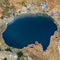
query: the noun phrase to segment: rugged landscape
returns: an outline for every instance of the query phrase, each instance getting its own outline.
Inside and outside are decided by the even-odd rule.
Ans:
[[[58,32],[56,31],[53,36],[51,36],[50,40],[50,44],[45,52],[44,50],[43,52],[43,48],[42,45],[37,42],[34,43],[36,44],[32,44],[27,47],[22,49],[23,52],[28,54],[33,60],[58,60],[56,59],[60,60],[60,55],[59,50],[60,52],[59,47],[60,44],[58,40],[59,36]]]
[[[1,60],[6,57],[7,57],[8,60],[15,60],[13,59],[17,60],[17,56],[16,58],[14,58],[10,56],[9,58],[8,54],[15,53],[16,53],[21,50],[23,53],[23,55],[18,59],[23,60],[60,60],[60,0],[0,0],[0,47],[2,50],[1,52],[0,50],[1,55],[0,53],[0,60]],[[8,23],[12,21],[9,21],[15,19],[13,18],[20,15],[21,14],[27,14],[25,13],[30,14],[34,14],[38,13],[43,14],[43,13],[47,14],[52,17],[57,25],[58,29],[54,34],[55,35],[51,36],[50,40],[50,44],[45,52],[44,50],[43,52],[43,48],[41,44],[36,41],[35,44],[31,44],[26,47],[25,47],[22,49],[13,49],[12,48],[13,52],[9,51],[5,51],[6,48],[8,48],[10,47],[6,45],[2,37],[2,33],[3,33],[7,26],[7,22]],[[46,7],[44,4],[45,1]],[[15,54],[16,56],[18,55],[16,54]]]

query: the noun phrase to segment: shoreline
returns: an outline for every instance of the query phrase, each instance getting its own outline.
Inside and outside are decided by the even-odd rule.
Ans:
[[[1,48],[0,55],[0,60],[3,60],[6,56],[7,60],[17,60],[17,58],[19,58],[17,54],[17,53],[21,51],[23,54],[23,55],[20,59],[20,60],[24,59],[22,60],[60,60],[60,0],[7,0],[8,3],[3,6],[4,7],[0,6],[0,50]],[[13,23],[15,20],[16,19],[19,17],[23,18],[22,17],[22,15],[29,14],[33,14],[31,15],[38,14],[36,13],[43,15],[41,14],[46,14],[51,17],[54,21],[54,22],[57,26],[57,29],[54,33],[50,38],[50,43],[46,50],[47,51],[43,51],[43,48],[41,44],[37,41],[33,44],[27,44],[29,45],[21,49],[14,48],[7,45],[4,40],[2,36],[2,33],[6,30],[7,26],[7,24],[11,24],[9,22]],[[7,14],[9,13],[7,13],[9,9],[5,7],[5,5],[9,7],[12,6],[13,7],[9,12],[10,18]],[[9,49],[10,47],[12,52],[4,50],[7,49]],[[48,8],[46,10],[46,5],[47,5]],[[0,0],[0,3],[2,3],[2,0]],[[10,5],[7,4],[11,3],[10,4]],[[43,3],[47,3],[45,4]],[[4,1],[5,3],[5,0]],[[5,13],[2,13],[3,12]]]
[[[23,18],[22,16],[27,16],[25,15],[29,16],[27,15],[32,16],[30,15],[35,16],[36,16],[36,14],[32,15],[33,14],[23,14],[18,17],[17,15],[16,19],[20,17]],[[7,48],[8,47],[12,47],[8,45],[5,43],[5,42],[2,36],[1,37],[5,45],[7,45]],[[45,16],[46,15],[48,17],[52,17],[47,15],[47,14],[42,14],[41,16]],[[6,30],[7,26],[5,23],[5,28],[3,32],[2,33]],[[39,17],[40,15],[41,14],[38,15]],[[19,49],[21,48],[16,48]],[[14,19],[14,21],[15,21],[15,20]],[[28,43],[28,45],[29,45],[29,44]],[[25,47],[25,46],[24,45],[24,47]],[[26,47],[27,47],[27,46],[26,45]]]
[[[5,26],[4,29],[4,31],[3,29],[0,35],[0,45],[2,49],[3,47],[3,50],[9,47],[5,42],[2,36],[2,33],[6,30],[7,26],[8,25],[3,25]]]
[[[13,18],[10,22],[10,20],[9,18],[11,17],[7,18],[6,18],[6,22],[4,23],[5,25],[7,21],[7,24],[9,24],[9,22],[13,23],[14,22],[15,18],[16,18],[25,14],[30,14],[34,15],[35,13],[35,16],[38,12],[38,16],[40,14],[42,14],[40,15],[45,14],[51,17],[51,19],[52,17],[54,21],[58,28],[57,29],[59,30],[60,30],[60,29],[59,29],[60,25],[59,24],[59,28],[58,26],[58,25],[60,21],[58,21],[58,16],[56,16],[56,18],[51,14],[54,13],[55,8],[55,6],[52,10],[51,8],[51,11],[49,10],[51,7],[49,5],[48,9],[44,10],[43,11],[40,7],[42,6],[40,6],[35,5],[34,7],[34,11],[31,6],[32,5],[27,4],[29,5],[28,8],[29,8],[32,10],[28,12],[27,9],[27,7],[24,6],[21,7],[23,8],[18,9],[16,10],[16,14],[18,14],[14,17],[13,15],[13,17],[11,16]],[[6,30],[7,26],[5,26],[5,28],[3,32],[2,33]],[[19,13],[19,10],[21,9],[21,13]],[[1,35],[2,40],[4,40],[2,37]],[[59,6],[56,7],[57,9]],[[60,34],[60,33],[58,30],[59,34]],[[44,2],[45,2],[45,1],[44,0]],[[24,9],[24,10],[23,11],[23,9]],[[47,11],[48,11],[48,12],[47,13]],[[11,13],[12,13],[12,12],[11,11]],[[5,17],[4,16],[4,18],[5,18]],[[22,17],[21,16],[21,18],[22,18]],[[4,42],[4,44],[5,44],[5,43]],[[13,21],[13,22],[12,22],[12,21]]]

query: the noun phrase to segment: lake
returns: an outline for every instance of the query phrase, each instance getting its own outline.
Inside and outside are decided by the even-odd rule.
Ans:
[[[52,36],[54,33],[57,29],[57,28],[56,24],[55,24],[53,19],[49,16],[44,14],[45,15],[35,15],[29,14],[31,15],[28,14],[26,15],[22,15],[14,19],[15,21],[12,23],[8,24],[7,28],[6,29],[3,33],[2,36],[3,34],[3,38],[6,44],[12,47],[17,48],[22,48],[26,46],[35,42],[36,41],[37,41],[42,44],[43,48],[43,50],[46,50],[49,45],[50,41],[51,34]]]

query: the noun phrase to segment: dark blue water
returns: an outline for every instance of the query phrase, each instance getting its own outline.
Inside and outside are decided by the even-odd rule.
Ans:
[[[3,34],[3,37],[7,45],[8,44],[10,46],[17,48],[24,48],[22,47],[29,45],[27,44],[35,43],[33,42],[37,41],[42,44],[43,48],[43,50],[47,50],[46,49],[48,46],[50,42],[50,36],[54,34],[54,33],[57,29],[57,27],[55,23],[54,23],[52,18],[48,16],[41,16],[37,15],[32,17],[33,16],[28,15],[30,16],[25,16],[21,18],[16,18],[14,22],[13,23],[8,25],[6,30]]]

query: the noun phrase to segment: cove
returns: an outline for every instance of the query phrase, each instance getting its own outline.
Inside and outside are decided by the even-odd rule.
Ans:
[[[47,16],[43,15],[34,15],[30,14],[32,15],[27,15],[21,16],[17,18],[15,18],[15,21],[13,23],[9,24],[8,25],[6,29],[3,33],[2,35],[4,40],[6,44],[12,47],[17,48],[22,48],[26,46],[35,42],[36,41],[37,41],[42,44],[43,48],[43,50],[46,50],[49,45],[50,41],[51,34],[52,36],[57,29],[57,27],[53,20],[50,16],[46,15]]]

